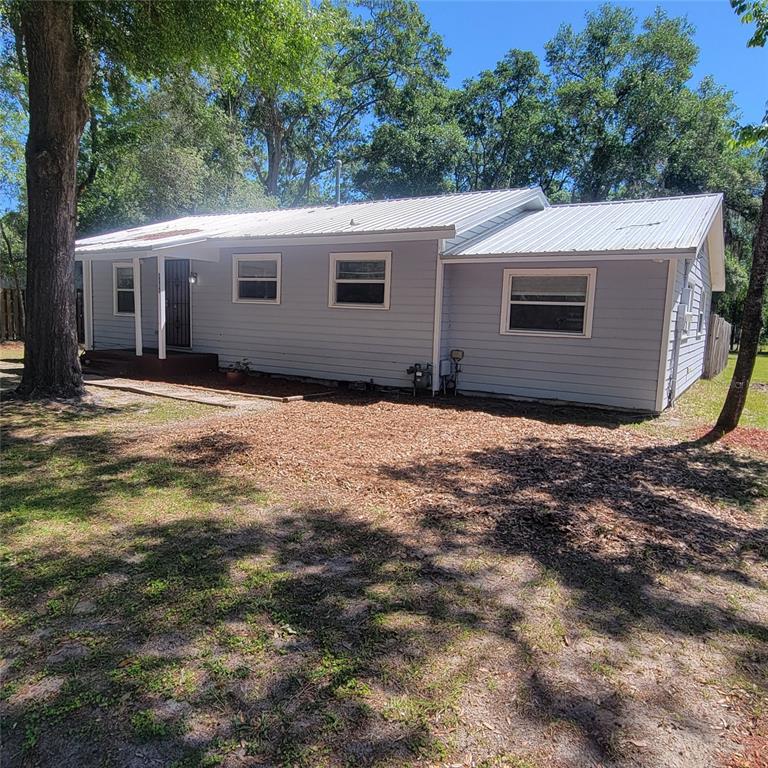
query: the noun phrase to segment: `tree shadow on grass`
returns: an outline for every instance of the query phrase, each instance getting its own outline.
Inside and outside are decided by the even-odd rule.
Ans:
[[[145,497],[150,492],[156,494],[155,505],[162,512],[164,492],[170,503],[176,501],[174,495],[180,496],[191,506],[263,499],[260,490],[232,478],[226,478],[212,465],[200,466],[186,456],[154,455],[142,453],[136,441],[106,433],[67,435],[40,440],[11,433],[4,436],[2,448],[3,492],[0,502],[3,532],[7,535],[19,527],[31,522],[84,520],[106,514],[115,506]],[[237,445],[230,445],[230,450],[237,450]]]
[[[735,664],[762,685],[756,663],[743,657],[743,640],[766,643],[766,627],[712,601],[687,601],[658,587],[659,574],[683,572],[750,582],[738,558],[766,559],[765,531],[746,527],[718,513],[715,504],[738,504],[749,510],[763,493],[764,463],[693,447],[613,450],[583,441],[531,441],[518,447],[472,453],[460,460],[381,470],[452,502],[431,502],[418,510],[440,547],[371,523],[355,510],[265,508],[255,503],[259,490],[235,485],[198,458],[214,450],[220,458],[238,447],[222,438],[188,445],[181,439],[165,457],[123,457],[120,442],[100,436],[61,440],[38,454],[38,444],[23,445],[13,476],[30,497],[27,524],[42,520],[55,501],[24,474],[63,454],[64,511],[80,508],[95,525],[103,505],[116,497],[147,505],[168,488],[179,493],[155,519],[101,528],[85,548],[70,544],[19,549],[4,581],[5,605],[12,617],[11,684],[5,692],[6,764],[72,767],[112,760],[112,764],[223,765],[365,765],[439,763],[448,754],[463,682],[476,674],[473,654],[455,652],[470,634],[492,636],[506,659],[520,656],[530,660],[517,679],[531,706],[517,717],[516,743],[535,727],[544,732],[565,721],[580,734],[569,759],[574,763],[627,764],[616,751],[617,716],[628,703],[622,692],[609,686],[606,697],[555,688],[520,625],[527,611],[444,556],[480,549],[531,558],[570,590],[570,611],[601,636],[622,640],[637,631],[705,638],[718,634],[734,645]],[[469,533],[455,530],[458,517],[483,524]],[[235,515],[219,514],[234,498],[241,506]],[[62,466],[48,478],[62,485]],[[34,685],[52,685],[44,696]]]
[[[640,632],[682,637],[719,638],[732,649],[733,669],[722,671],[724,677],[737,669],[765,692],[768,682],[759,667],[765,662],[768,625],[742,616],[730,606],[661,584],[660,577],[715,577],[761,590],[748,565],[768,561],[768,529],[733,518],[726,505],[749,511],[768,498],[768,463],[725,451],[712,451],[697,443],[658,447],[613,449],[581,439],[553,441],[531,439],[516,447],[474,452],[459,460],[383,469],[384,475],[418,484],[450,501],[427,504],[421,511],[423,524],[452,540],[456,516],[475,526],[477,540],[490,549],[532,558],[569,590],[573,617],[599,635],[625,641]],[[611,738],[595,730],[595,704],[574,699],[565,706],[534,676],[528,690],[544,718],[558,719],[567,711],[574,722],[608,754]]]
[[[3,423],[3,442],[13,440],[13,431],[19,429],[57,429],[81,426],[90,426],[95,420],[104,419],[106,424],[108,419],[116,417],[127,417],[145,410],[149,401],[118,405],[110,405],[100,402],[94,403],[82,401],[64,400],[45,401],[45,403],[10,399],[1,404]]]
[[[4,446],[3,523],[14,548],[2,580],[10,662],[9,680],[2,692],[5,723],[4,765],[82,766],[102,763],[203,765],[216,760],[257,758],[270,764],[312,764],[325,759],[373,764],[390,759],[405,761],[441,748],[429,725],[435,714],[450,708],[442,696],[453,689],[450,677],[437,687],[420,671],[479,616],[454,598],[460,591],[441,589],[460,576],[422,558],[421,552],[344,511],[262,509],[263,495],[252,483],[225,477],[215,467],[242,444],[218,433],[194,441],[180,440],[161,456],[144,453],[140,441],[102,433],[37,439],[11,434]]]
[[[432,728],[436,716],[449,717],[468,658],[442,670],[437,659],[468,630],[490,620],[493,608],[465,599],[462,573],[440,565],[415,546],[346,512],[311,508],[274,514],[262,522],[233,525],[193,517],[168,524],[134,526],[120,534],[123,541],[136,543],[133,552],[117,551],[109,535],[87,554],[62,554],[42,579],[24,567],[13,582],[9,607],[19,613],[34,607],[39,592],[52,584],[69,583],[75,596],[87,596],[95,603],[93,613],[55,615],[42,621],[51,635],[28,637],[15,648],[19,677],[66,677],[66,682],[49,700],[26,700],[15,691],[6,704],[8,766],[29,759],[40,765],[91,765],[96,755],[124,766],[142,749],[143,760],[203,766],[206,760],[254,760],[254,764],[287,765],[408,763],[440,755],[444,746]],[[136,723],[154,722],[154,734],[142,748]],[[93,724],[86,735],[77,731],[84,722]],[[67,657],[66,648],[86,647]]]

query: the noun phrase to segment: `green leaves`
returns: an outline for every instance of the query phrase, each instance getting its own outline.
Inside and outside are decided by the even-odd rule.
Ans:
[[[552,73],[556,108],[566,128],[567,160],[575,196],[580,199],[597,200],[612,196],[641,194],[650,189],[663,187],[663,171],[670,148],[676,142],[677,110],[680,98],[689,92],[687,83],[698,54],[691,27],[684,19],[671,19],[660,9],[643,21],[639,32],[635,32],[635,17],[630,9],[605,5],[596,12],[588,14],[585,29],[577,33],[569,26],[564,26],[546,47],[548,64]]]
[[[128,100],[121,103],[109,102],[99,114],[99,146],[93,157],[87,139],[82,164],[98,163],[99,172],[80,198],[80,231],[112,228],[179,216],[186,213],[228,211],[268,207],[261,183],[247,175],[248,155],[237,125],[219,106],[211,102],[205,80],[194,75],[176,74],[164,79],[154,86],[137,88]]]
[[[562,168],[565,160],[562,150],[562,129],[550,93],[550,79],[540,71],[539,61],[533,53],[511,49],[493,70],[482,71],[474,80],[465,81],[463,89],[455,93],[455,105],[458,124],[466,139],[466,149],[459,162],[458,172],[460,188],[490,188],[539,184],[549,191],[555,191],[554,178],[558,166]]]
[[[764,47],[768,38],[768,0],[731,0],[731,5],[736,13],[740,16],[743,23],[755,25],[755,29],[748,43],[748,47]]]

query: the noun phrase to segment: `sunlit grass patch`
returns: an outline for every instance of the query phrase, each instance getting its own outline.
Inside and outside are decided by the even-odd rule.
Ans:
[[[653,434],[660,429],[673,428],[678,430],[681,424],[688,428],[700,425],[713,425],[718,417],[726,398],[735,367],[736,355],[731,353],[726,368],[716,378],[708,380],[700,379],[679,397],[673,408],[667,410],[657,419],[638,422],[634,427]],[[762,353],[757,357],[745,407],[739,423],[740,427],[764,429],[768,430],[768,353]]]
[[[47,446],[29,442],[17,442],[5,450],[3,456],[3,491],[0,507],[6,532],[31,524],[86,521],[98,518],[98,523],[130,517],[136,521],[153,519],[161,515],[166,520],[176,516],[205,515],[225,504],[263,504],[267,497],[246,480],[221,477],[210,470],[186,466],[164,458],[146,458],[129,455],[121,456],[117,447],[110,440],[89,436],[53,446]]]
[[[13,401],[4,402],[0,408],[4,430],[8,435],[17,432],[26,437],[39,437],[45,435],[110,432],[117,427],[133,429],[146,426],[160,426],[164,424],[220,414],[220,408],[203,404],[127,393],[98,390],[88,394],[81,402],[57,401],[35,402]]]
[[[147,695],[152,694],[182,700],[190,698],[197,690],[201,680],[200,673],[179,659],[170,659],[160,656],[136,656],[123,659],[118,666],[110,672],[110,679],[119,687],[135,695]]]
[[[143,710],[134,714],[131,718],[130,723],[136,737],[139,741],[148,741],[167,736],[171,730],[168,724],[158,719],[151,710]]]

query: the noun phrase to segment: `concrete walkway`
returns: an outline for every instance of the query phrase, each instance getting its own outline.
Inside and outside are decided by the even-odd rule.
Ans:
[[[269,401],[274,404],[304,399],[301,395],[279,397],[221,390],[164,382],[139,380],[117,377],[105,377],[84,372],[83,377],[86,386],[129,392],[142,395],[167,398],[198,403],[232,409],[255,410],[263,409]],[[0,390],[13,388],[19,384],[24,364],[8,360],[0,360]]]
[[[0,390],[11,389],[15,388],[19,384],[23,368],[23,363],[12,361],[14,360],[0,360]]]
[[[265,407],[265,401],[280,402],[301,398],[281,398],[230,392],[163,382],[139,380],[115,377],[106,378],[91,374],[84,374],[83,378],[87,386],[130,392],[143,395],[168,398],[227,408],[247,410],[259,410]]]

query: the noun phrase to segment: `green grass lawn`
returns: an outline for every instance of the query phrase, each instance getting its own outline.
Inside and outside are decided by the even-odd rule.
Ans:
[[[726,397],[735,366],[736,354],[731,354],[725,370],[716,378],[709,380],[700,380],[684,393],[670,413],[671,417],[684,419],[688,423],[705,423],[710,424],[716,421]],[[744,411],[739,426],[768,429],[768,353],[761,353],[757,358]]]

